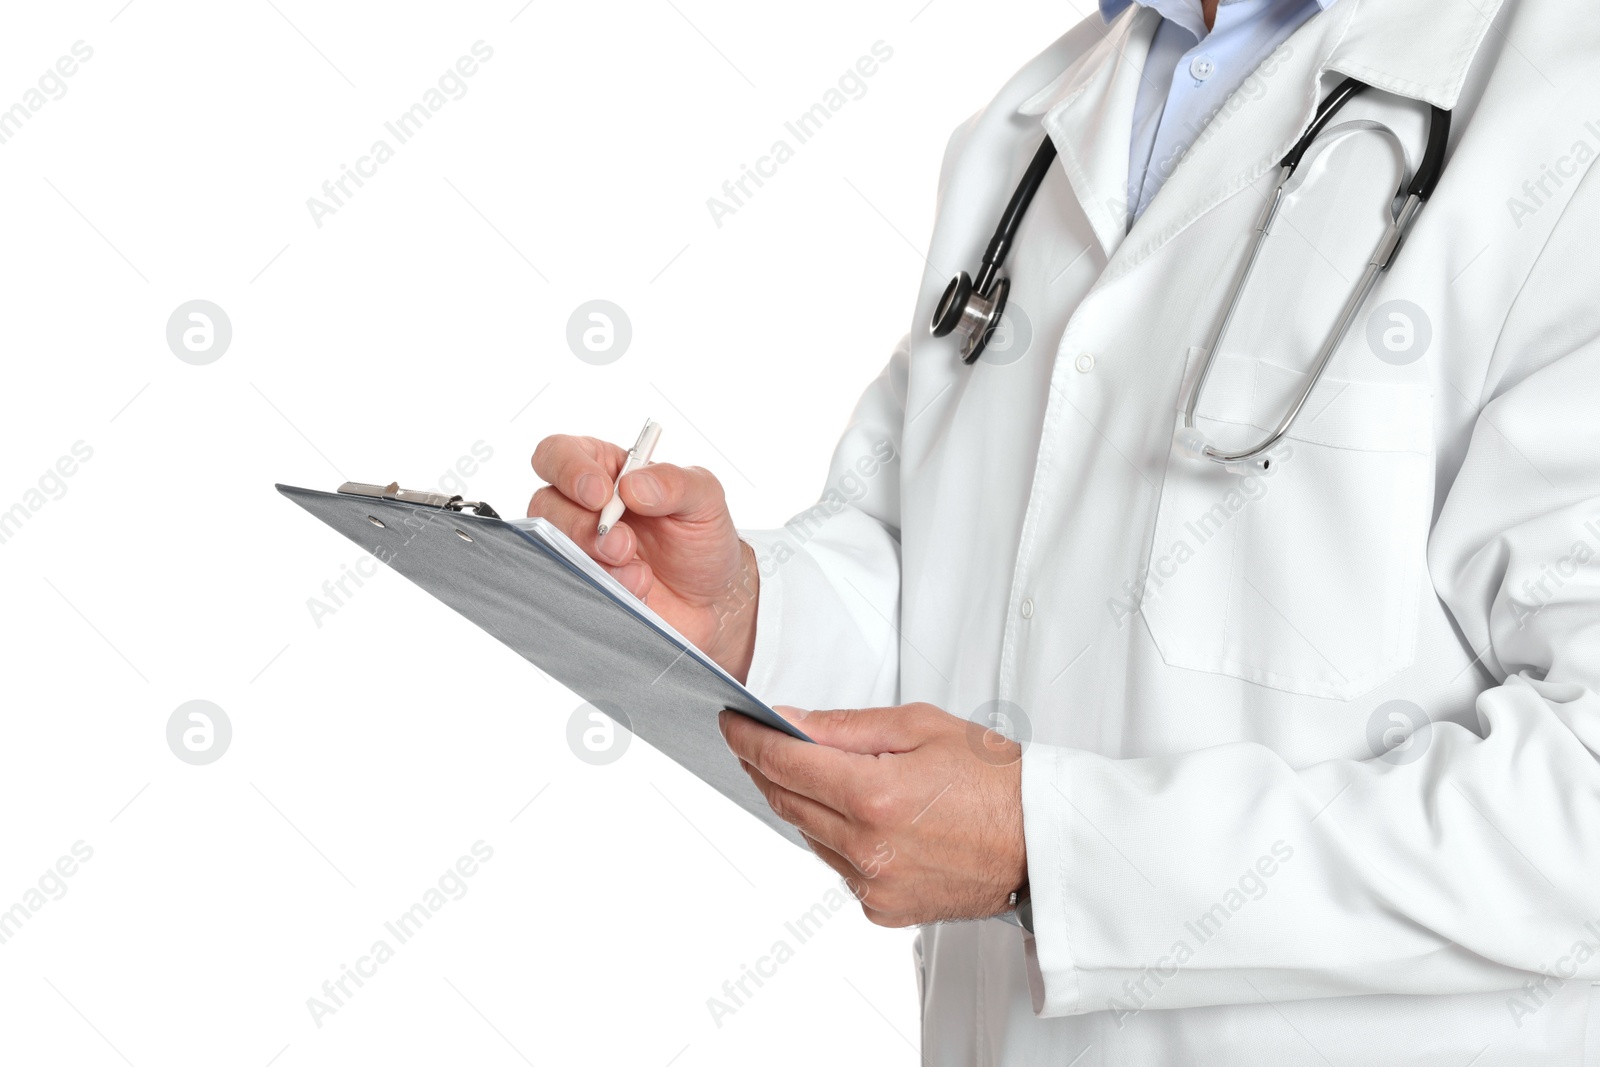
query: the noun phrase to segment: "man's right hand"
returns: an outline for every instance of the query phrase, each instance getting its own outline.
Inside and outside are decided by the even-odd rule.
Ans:
[[[540,441],[531,459],[535,473],[549,484],[532,495],[527,514],[550,521],[679,632],[742,682],[746,679],[753,651],[759,579],[753,550],[739,539],[719,481],[707,470],[654,462],[623,477],[619,490],[628,513],[602,538],[596,537],[600,511],[608,500],[627,455],[625,448],[596,438],[555,435]]]

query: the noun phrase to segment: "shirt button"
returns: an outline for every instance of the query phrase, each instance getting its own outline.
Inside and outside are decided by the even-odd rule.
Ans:
[[[1020,613],[1024,619],[1031,619],[1034,613],[1034,601],[1030,598],[1025,598],[1020,605]]]
[[[1095,363],[1095,357],[1090,353],[1085,352],[1079,354],[1076,358],[1074,365],[1077,370],[1082,373],[1088,373],[1093,370]]]
[[[1191,62],[1190,71],[1194,78],[1201,81],[1206,80],[1215,73],[1215,64],[1209,56],[1198,56]]]

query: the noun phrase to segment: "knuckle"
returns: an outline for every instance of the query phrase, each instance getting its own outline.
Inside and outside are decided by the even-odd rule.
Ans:
[[[729,714],[723,722],[722,731],[725,741],[731,750],[745,766],[747,773],[763,772],[760,763],[760,746],[754,742],[748,729],[737,714]]]
[[[687,469],[666,463],[658,473],[658,482],[669,503],[679,504],[694,491],[695,481]]]
[[[845,724],[850,717],[852,713],[844,709],[830,709],[811,712],[804,717],[806,721],[815,723],[822,727],[835,727]]]
[[[874,912],[881,916],[887,916],[899,914],[903,902],[900,894],[883,884],[875,883],[870,887],[870,903]],[[863,903],[867,903],[868,897],[862,897]]]
[[[767,740],[757,742],[751,755],[750,761],[759,773],[770,781],[775,781],[779,776],[779,770],[773,747]]]
[[[551,512],[554,501],[559,495],[553,487],[546,485],[535,491],[530,502],[530,515],[548,516]]]
[[[864,905],[870,903],[870,908],[877,924],[890,927],[898,927],[906,925],[915,905],[914,900],[900,887],[884,883],[880,880],[870,886],[870,895],[860,898]]]
[[[721,730],[723,737],[731,752],[738,758],[746,773],[754,774],[760,771],[758,757],[759,753],[751,743],[748,733],[736,715],[730,714],[722,722]]]
[[[674,467],[670,477],[663,480],[665,489],[677,503],[698,511],[708,509],[714,510],[726,507],[724,491],[718,479],[707,469],[700,467]]]
[[[798,825],[800,812],[792,794],[782,790],[763,789],[764,793],[771,809],[781,820],[792,825]]]
[[[869,849],[860,850],[855,854],[859,857],[854,864],[869,878],[878,878],[883,875],[895,858],[897,853],[887,840],[881,840]]]
[[[863,792],[856,801],[857,813],[861,820],[871,825],[882,825],[892,822],[899,809],[899,799],[892,790],[879,786],[874,786]]]
[[[561,451],[565,439],[564,435],[549,435],[539,441],[534,450],[532,457],[532,466],[542,474],[551,467]]]
[[[838,839],[835,843],[836,852],[850,865],[852,878],[864,885],[875,878],[871,861],[872,849],[865,842],[865,837],[857,831],[846,828],[837,834]]]
[[[800,760],[780,758],[780,770],[799,792],[810,794],[815,794],[822,784],[821,775],[808,763]],[[786,756],[789,751],[785,745]]]
[[[803,792],[810,788],[811,782],[803,767],[797,765],[779,738],[770,740],[763,738],[761,753],[763,772],[770,779]]]
[[[720,481],[715,474],[706,468],[698,466],[683,468],[685,473],[693,480],[700,483],[708,490],[720,495],[723,491]]]

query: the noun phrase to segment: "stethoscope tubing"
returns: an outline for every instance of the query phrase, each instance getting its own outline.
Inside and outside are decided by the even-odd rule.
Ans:
[[[987,293],[1006,257],[1017,232],[1035,196],[1057,155],[1057,149],[1053,140],[1047,136],[1036,152],[1008,205],[985,252],[979,276],[974,282],[974,289],[983,295]]]
[[[1305,384],[1276,426],[1256,445],[1227,451],[1205,442],[1199,454],[1223,465],[1243,464],[1259,459],[1276,445],[1291,428],[1384,272],[1392,265],[1400,247],[1442,174],[1451,113],[1434,105],[1430,113],[1428,145],[1411,183],[1403,188],[1405,202],[1391,220],[1313,362]],[[1204,347],[1204,357],[1185,406],[1181,429],[1193,432],[1196,412],[1216,354],[1230,326],[1259,259],[1260,252],[1284,203],[1285,189],[1309,149],[1344,104],[1370,87],[1351,77],[1334,89],[1319,107],[1315,120],[1281,162],[1278,180],[1253,233],[1249,249],[1234,282],[1225,310]]]
[[[1310,125],[1280,162],[1278,180],[1255,226],[1246,255],[1236,275],[1226,305],[1203,350],[1204,356],[1184,408],[1178,441],[1186,451],[1228,466],[1257,460],[1285,436],[1311,396],[1337,349],[1342,345],[1360,311],[1391,264],[1443,174],[1452,114],[1436,105],[1431,107],[1426,150],[1410,182],[1396,192],[1405,199],[1394,215],[1314,359],[1305,384],[1281,420],[1258,444],[1228,452],[1209,443],[1195,426],[1196,412],[1216,355],[1230,327],[1259,260],[1261,250],[1285,202],[1288,185],[1315,142],[1346,103],[1371,87],[1358,79],[1346,78],[1321,101]],[[936,308],[930,327],[935,337],[961,331],[961,360],[970,365],[979,358],[1004,313],[1010,284],[1000,273],[1018,230],[1058,151],[1048,135],[1036,152],[1012,196],[985,251],[976,282],[963,272],[951,281]]]

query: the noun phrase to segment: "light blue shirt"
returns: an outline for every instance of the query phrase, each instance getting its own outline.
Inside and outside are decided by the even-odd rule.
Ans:
[[[1148,53],[1134,112],[1128,185],[1129,227],[1141,215],[1183,156],[1212,118],[1268,56],[1310,17],[1332,5],[1336,0],[1220,0],[1213,30],[1206,29],[1201,0],[1136,0],[1163,16]],[[1109,23],[1135,0],[1100,0],[1101,17]]]

